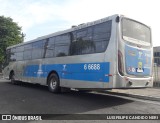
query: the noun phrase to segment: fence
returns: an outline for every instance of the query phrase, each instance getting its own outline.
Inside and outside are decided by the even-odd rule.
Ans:
[[[153,70],[154,84],[155,87],[160,87],[160,66],[157,66],[155,63],[154,66]]]

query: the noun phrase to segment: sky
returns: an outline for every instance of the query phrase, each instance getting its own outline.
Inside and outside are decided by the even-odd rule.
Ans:
[[[22,26],[22,32],[26,34],[25,41],[28,41],[36,38],[42,36],[59,31],[71,28],[72,25],[80,25],[78,24],[89,22],[106,17],[112,15],[117,14],[121,14],[133,19],[137,20],[151,27],[152,31],[152,36],[153,46],[160,46],[160,37],[159,39],[160,31],[159,32],[160,24],[160,16],[159,11],[160,13],[159,0],[0,0],[0,16],[11,17],[15,23],[16,21],[21,28]]]

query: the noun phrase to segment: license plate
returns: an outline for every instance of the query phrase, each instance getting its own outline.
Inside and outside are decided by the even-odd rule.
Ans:
[[[140,73],[144,72],[143,71],[143,69],[139,68],[137,68],[137,72]]]

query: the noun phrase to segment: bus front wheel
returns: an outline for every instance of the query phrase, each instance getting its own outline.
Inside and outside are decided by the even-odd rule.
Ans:
[[[48,81],[48,87],[49,91],[53,93],[57,93],[60,92],[60,83],[59,79],[57,75],[53,73],[53,74],[50,75]]]
[[[11,75],[10,79],[12,84],[17,84],[16,80],[15,79],[15,75],[13,71],[11,74]]]

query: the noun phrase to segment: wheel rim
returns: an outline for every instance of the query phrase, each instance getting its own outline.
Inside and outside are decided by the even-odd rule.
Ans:
[[[14,74],[13,76],[12,74],[11,80],[12,84],[14,82],[15,78]]]
[[[50,85],[51,89],[55,89],[56,85],[57,85],[57,81],[55,79],[51,79]]]

